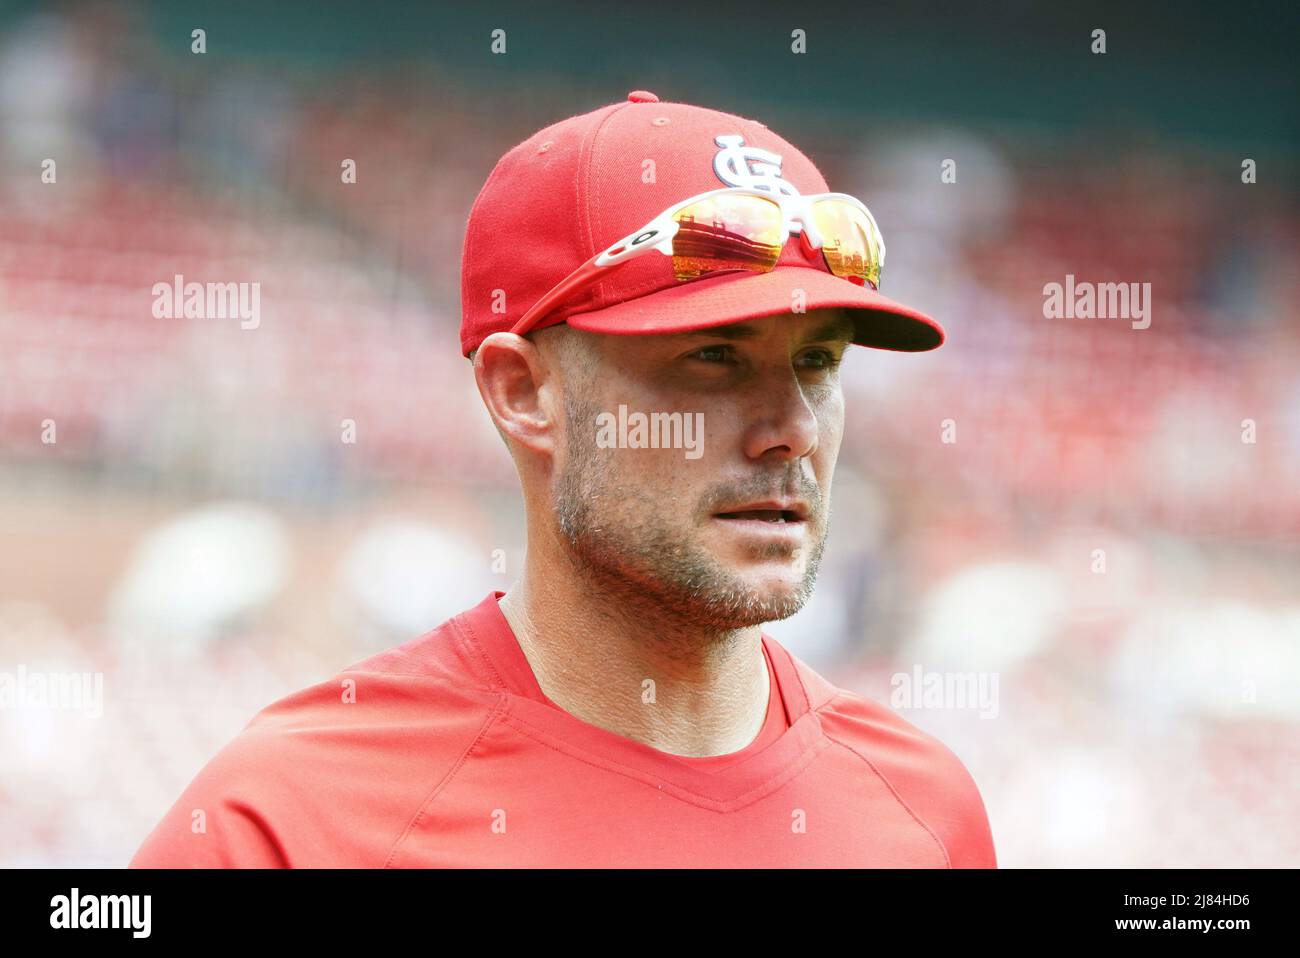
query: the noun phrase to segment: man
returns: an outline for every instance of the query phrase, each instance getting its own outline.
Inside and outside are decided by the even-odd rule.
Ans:
[[[761,632],[761,624],[795,614],[811,593],[828,528],[831,479],[845,419],[837,367],[850,342],[907,352],[935,348],[944,336],[934,321],[877,293],[885,247],[873,218],[859,200],[831,193],[811,161],[759,123],[635,91],[623,102],[550,126],[510,151],[495,168],[470,214],[464,251],[462,353],[471,358],[480,394],[518,469],[524,494],[528,549],[519,580],[426,634],[268,707],[203,770],[133,859],[133,866],[740,866],[995,867],[994,849],[981,796],[963,765],[947,748],[874,702],[836,688]]]

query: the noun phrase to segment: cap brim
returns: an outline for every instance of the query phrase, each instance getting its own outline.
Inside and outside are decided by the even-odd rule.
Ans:
[[[593,312],[573,314],[565,318],[569,325],[582,330],[619,335],[640,335],[694,331],[792,311],[793,291],[802,290],[804,310],[838,307],[846,309],[856,325],[855,343],[868,347],[911,352],[932,350],[943,343],[945,336],[940,324],[924,313],[889,299],[867,287],[861,287],[819,269],[781,265],[768,273],[732,272],[685,283]]]

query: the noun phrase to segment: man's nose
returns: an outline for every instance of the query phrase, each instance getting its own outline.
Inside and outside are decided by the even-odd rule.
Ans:
[[[753,397],[753,412],[746,431],[744,443],[746,456],[755,460],[768,459],[783,461],[794,460],[812,455],[816,451],[819,433],[819,423],[798,379],[792,371],[787,370],[785,375],[767,377]]]

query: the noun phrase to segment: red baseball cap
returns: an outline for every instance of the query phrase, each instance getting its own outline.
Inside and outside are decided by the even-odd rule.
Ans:
[[[635,91],[624,101],[549,125],[509,151],[498,162],[476,200],[468,219],[462,261],[462,354],[468,356],[491,333],[509,330],[534,303],[593,255],[685,198],[725,186],[770,185],[775,176],[803,195],[830,191],[822,175],[804,153],[757,121],[688,104],[662,102],[651,92]],[[691,331],[792,311],[793,292],[802,290],[804,308],[845,307],[856,326],[855,344],[891,350],[922,351],[936,348],[945,340],[941,326],[927,315],[831,274],[819,252],[808,257],[798,241],[786,243],[776,267],[768,273],[732,272],[679,283],[661,255],[633,258],[541,320],[535,329],[566,322],[578,329],[611,334],[646,334]]]

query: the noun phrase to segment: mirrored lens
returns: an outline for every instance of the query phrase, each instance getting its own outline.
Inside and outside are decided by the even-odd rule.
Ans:
[[[834,198],[819,201],[813,204],[812,214],[815,224],[823,239],[822,252],[828,267],[834,275],[868,283],[874,290],[879,288],[884,252],[883,240],[872,219],[854,204]]]
[[[785,234],[781,208],[776,201],[750,195],[721,195],[703,199],[683,208],[674,215],[678,230],[672,241],[674,270],[678,281],[691,280],[710,273],[739,269],[765,272],[773,268],[779,258]]]

